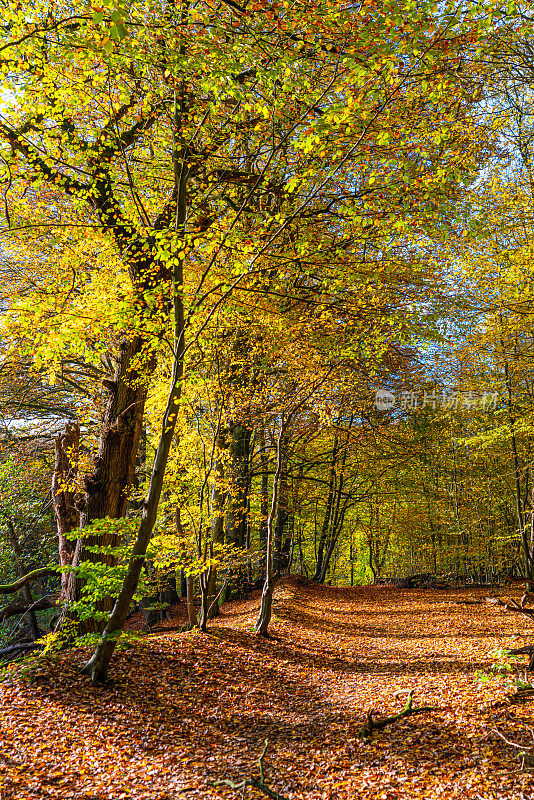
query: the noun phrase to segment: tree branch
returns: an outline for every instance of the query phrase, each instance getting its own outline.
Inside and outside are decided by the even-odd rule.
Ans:
[[[246,787],[251,787],[263,793],[274,800],[287,800],[284,796],[270,788],[265,783],[263,761],[270,741],[266,738],[262,752],[258,760],[260,775],[260,780],[252,778],[246,778],[239,782],[235,782],[228,779],[218,781],[213,784],[215,786],[227,786],[235,791],[242,791],[243,795]]]
[[[24,133],[24,126],[19,132],[12,129],[4,123],[0,121],[0,132],[8,142],[14,152],[18,152],[26,157],[35,177],[42,175],[51,183],[70,194],[79,197],[87,196],[90,189],[89,185],[76,180],[53,168],[48,166],[35,147],[29,142],[25,140]]]
[[[29,651],[37,649],[42,649],[43,645],[36,642],[29,643],[25,642],[10,646],[0,650],[0,658],[5,658],[3,657],[13,655],[16,653]]]
[[[35,580],[45,576],[53,575],[57,576],[57,568],[53,567],[47,567],[43,568],[39,568],[29,573],[10,584],[0,585],[0,595],[13,594],[32,580]]]
[[[403,717],[428,711],[433,710],[433,707],[427,706],[413,708],[413,698],[414,688],[408,691],[408,699],[405,708],[397,714],[386,717],[379,720],[374,720],[372,716],[374,712],[371,710],[368,711],[366,721],[361,727],[358,733],[359,737],[365,740],[370,739],[375,731],[380,730],[398,721]]]
[[[0,624],[5,622],[9,618],[18,614],[24,614],[31,610],[36,611],[54,608],[57,604],[57,597],[46,595],[33,602],[28,604],[12,603],[0,608]]]

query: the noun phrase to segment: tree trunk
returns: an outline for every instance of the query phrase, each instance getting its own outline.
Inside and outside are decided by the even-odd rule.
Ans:
[[[162,428],[154,460],[147,494],[137,535],[122,586],[94,654],[84,668],[84,672],[90,676],[93,683],[104,681],[107,677],[110,662],[138,584],[142,568],[155,523],[162,490],[165,471],[174,437],[179,413],[184,371],[185,341],[185,325],[183,295],[184,263],[183,256],[173,258],[172,277],[172,293],[174,317],[173,356],[173,367],[168,399],[163,417]],[[175,134],[173,161],[175,176],[176,206],[175,231],[183,230],[187,214],[187,149],[178,148],[176,135],[180,128],[184,101],[182,97],[179,113],[176,99],[174,112]],[[137,444],[142,424],[135,423],[140,412],[142,420],[143,401],[140,409],[135,405],[130,409],[126,408],[120,415],[125,418],[119,427],[131,420],[128,440],[133,444],[137,433]],[[120,503],[127,500],[119,490],[112,493]]]
[[[224,477],[224,471],[222,454],[226,447],[226,437],[223,432],[219,432],[217,444],[217,451],[214,472],[215,481],[212,492],[211,502],[212,514],[211,537],[211,542],[215,544],[223,544],[225,539],[224,522],[224,513],[226,494],[223,483]],[[214,566],[211,571],[206,601],[210,610],[206,612],[209,619],[217,617],[219,613],[219,604],[212,602],[216,594],[217,571]]]
[[[63,435],[56,440],[56,465],[53,481],[54,504],[59,536],[61,564],[76,567],[84,561],[115,566],[115,555],[92,551],[96,547],[116,546],[120,543],[116,534],[86,535],[71,545],[65,534],[74,529],[76,508],[80,511],[80,526],[83,531],[93,520],[109,517],[115,519],[126,516],[128,491],[133,482],[147,390],[145,384],[141,382],[134,363],[143,349],[143,341],[138,337],[122,341],[113,379],[106,379],[109,396],[102,422],[98,451],[94,461],[94,471],[84,477],[85,494],[80,498],[71,491],[61,491],[66,478],[74,481],[78,465],[74,460],[79,444],[79,427],[71,422]],[[62,586],[62,594],[67,605],[80,598],[81,586],[74,573],[66,573]],[[82,623],[80,632],[101,631],[104,623],[90,618]],[[97,602],[97,611],[109,612],[114,603],[110,596]]]
[[[355,586],[354,585],[354,547],[353,540],[354,532],[351,528],[350,549],[350,573],[351,587]]]
[[[187,575],[186,580],[186,584],[188,621],[190,629],[194,628],[197,623],[197,616],[195,608],[194,599],[194,575]]]
[[[187,598],[187,580],[184,569],[180,569],[180,599]]]
[[[79,527],[79,515],[76,503],[78,496],[75,490],[78,471],[80,429],[78,424],[74,422],[68,422],[64,433],[57,436],[55,440],[55,462],[52,480],[52,498],[58,535],[59,563],[61,567],[73,566],[76,549],[76,540],[67,536]],[[61,597],[65,607],[76,598],[76,576],[74,572],[63,572],[61,576]]]
[[[267,534],[267,521],[269,510],[269,485],[268,466],[269,460],[266,445],[265,428],[262,423],[260,437],[260,454],[261,474],[260,497],[260,513],[259,538],[260,551],[261,555],[260,560],[260,574],[265,578],[266,562]]]
[[[525,577],[534,579],[534,552],[530,542],[530,531],[527,530],[525,509],[525,505],[522,498],[521,483],[521,470],[516,435],[516,421],[513,409],[512,376],[510,374],[509,366],[505,351],[504,343],[502,337],[500,342],[504,360],[505,383],[507,392],[506,399],[508,421],[511,434],[510,443],[515,484],[515,490],[516,510],[523,555]]]
[[[185,569],[180,569],[180,594],[182,598],[186,597],[186,601],[188,616],[188,623],[187,628],[191,629],[196,626],[197,621],[194,603],[194,576],[185,573]],[[181,540],[185,538],[185,532],[181,520],[181,510],[178,505],[175,512],[175,523],[177,533]]]
[[[231,458],[229,490],[228,495],[226,525],[226,539],[228,543],[234,544],[239,548],[244,548],[246,533],[247,491],[249,483],[250,457],[250,447],[251,429],[243,423],[230,423],[230,452]]]
[[[322,571],[324,554],[324,550],[326,545],[330,520],[333,506],[336,476],[336,468],[339,446],[338,436],[336,435],[334,440],[329,479],[329,486],[327,502],[317,552],[316,568],[313,580],[318,581]]]
[[[324,558],[321,573],[319,577],[318,582],[322,584],[325,582],[327,572],[329,567],[330,561],[336,545],[343,525],[344,513],[343,513],[339,522],[332,531],[327,551]]]
[[[345,511],[345,507],[340,511],[341,498],[344,484],[344,475],[343,471],[345,466],[348,450],[348,439],[346,445],[343,451],[339,480],[337,480],[336,469],[331,477],[333,480],[333,489],[332,506],[334,509],[332,516],[332,520],[330,538],[326,554],[322,560],[321,571],[317,579],[320,584],[324,583],[331,558],[343,524]]]
[[[121,342],[116,369],[112,380],[105,381],[109,391],[108,401],[103,417],[98,452],[94,460],[94,471],[85,477],[85,493],[81,513],[81,527],[85,528],[91,521],[108,517],[116,519],[125,516],[128,502],[128,489],[133,484],[136,461],[142,430],[143,415],[147,392],[146,384],[140,380],[135,364],[143,349],[143,341],[138,337]],[[95,540],[92,544],[111,544],[111,542]]]
[[[180,333],[175,336],[176,346],[170,392],[163,419],[162,430],[155,457],[143,513],[123,583],[99,642],[92,657],[84,668],[84,672],[89,675],[94,683],[104,681],[107,677],[109,665],[137,587],[148,547],[157,516],[157,512],[162,490],[164,475],[173,439],[179,411],[179,402],[181,394],[181,383],[183,375],[184,327],[183,306],[181,301],[182,275],[174,276],[175,308],[176,325]]]
[[[277,497],[277,505],[276,518],[274,528],[273,551],[273,566],[274,574],[280,574],[287,565],[287,555],[284,549],[285,542],[283,542],[284,533],[288,522],[288,485],[287,468],[285,456],[285,449],[286,442],[282,442],[282,467],[280,475]]]
[[[199,618],[199,629],[205,633],[207,628],[209,605],[209,587],[212,570],[211,566],[206,573],[201,573],[200,579],[201,604]]]
[[[277,461],[275,474],[273,482],[273,488],[271,508],[267,520],[266,575],[262,595],[259,615],[254,628],[256,634],[264,637],[268,637],[268,628],[270,623],[272,612],[273,578],[273,524],[277,501],[278,488],[282,469],[282,439],[284,434],[285,424],[284,418],[282,415],[280,434],[277,441]]]
[[[247,521],[247,496],[249,485],[251,428],[243,423],[230,423],[229,429],[230,437],[230,468],[228,494],[226,504],[226,541],[240,549],[244,548],[246,539]],[[230,597],[239,598],[242,594],[242,586],[245,580],[242,567],[236,567],[228,592]]]

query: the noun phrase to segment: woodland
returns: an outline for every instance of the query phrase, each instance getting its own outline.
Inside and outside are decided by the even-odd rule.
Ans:
[[[161,0],[81,2],[0,0],[0,800],[19,798],[295,798],[534,798],[534,696],[534,329],[530,329],[534,288],[534,15],[528,2],[404,0]]]

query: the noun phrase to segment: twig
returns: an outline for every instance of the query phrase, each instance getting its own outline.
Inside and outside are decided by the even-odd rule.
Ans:
[[[253,788],[265,794],[273,800],[289,800],[265,784],[264,769],[263,761],[270,742],[266,738],[262,752],[258,760],[260,775],[260,781],[253,778],[246,778],[239,782],[232,781],[227,779],[217,781],[212,785],[217,786],[226,786],[235,791],[241,791],[243,797],[247,787]]]
[[[413,708],[413,698],[414,688],[408,691],[408,699],[405,708],[397,714],[389,716],[379,720],[373,720],[373,710],[368,711],[365,723],[361,727],[358,733],[359,737],[365,740],[370,739],[374,731],[381,730],[390,725],[395,723],[403,717],[420,713],[427,711],[434,710],[433,707],[427,706]]]
[[[523,745],[508,739],[499,730],[491,728],[490,730],[502,739],[508,745],[520,751],[522,760],[521,762],[520,771],[527,770],[532,770],[534,766],[532,759],[531,753],[534,749],[534,743],[530,746]],[[534,742],[534,729],[525,723],[520,722],[520,724],[527,728],[531,735]],[[524,765],[527,760],[527,766]]]
[[[264,747],[261,755],[259,758],[259,763],[261,783],[264,784],[265,782],[264,778],[264,774],[263,761],[269,744],[269,740],[267,738],[264,743]]]

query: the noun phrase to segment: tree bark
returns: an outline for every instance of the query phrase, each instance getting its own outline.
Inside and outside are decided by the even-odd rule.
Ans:
[[[209,586],[211,574],[213,568],[211,566],[207,572],[200,575],[200,580],[201,604],[199,618],[199,630],[205,633],[207,629],[209,602],[208,599]]]
[[[129,489],[133,483],[137,456],[142,430],[143,417],[147,391],[146,383],[141,382],[135,364],[143,349],[144,343],[139,337],[122,341],[113,379],[110,383],[109,396],[102,423],[98,452],[94,460],[94,471],[85,477],[85,493],[81,515],[81,526],[84,530],[92,521],[106,517],[117,519],[126,516]],[[116,566],[115,555],[91,552],[94,547],[115,547],[120,544],[119,537],[113,533],[83,536],[77,563],[87,561]],[[97,602],[97,610],[109,612],[113,606],[113,598],[107,597]],[[103,622],[91,620],[85,623],[84,630],[102,630]]]
[[[187,606],[188,618],[189,626],[191,629],[195,627],[197,623],[197,616],[194,603],[194,579],[193,575],[187,575],[186,579],[187,589]]]
[[[232,422],[229,427],[230,443],[230,463],[228,492],[226,502],[226,542],[241,550],[245,547],[247,528],[247,511],[248,505],[247,498],[249,486],[251,428],[243,422]],[[239,565],[234,571],[228,590],[228,596],[238,598],[242,596],[242,590],[245,579],[243,568]]]
[[[262,595],[259,615],[254,628],[256,634],[264,637],[268,637],[268,629],[272,614],[272,598],[274,585],[273,580],[273,527],[274,517],[277,506],[277,501],[278,489],[282,468],[283,459],[282,454],[282,441],[285,430],[285,421],[282,415],[280,434],[277,440],[277,458],[275,474],[273,482],[273,487],[271,508],[267,520],[266,575]]]
[[[107,517],[116,518],[125,517],[128,500],[128,487],[133,483],[136,459],[142,430],[143,415],[147,389],[145,381],[141,381],[136,362],[143,350],[144,342],[139,336],[121,341],[114,377],[108,383],[109,397],[103,417],[98,452],[94,460],[94,471],[85,477],[85,495],[81,517],[81,525],[83,529],[93,520]]]
[[[61,567],[72,567],[76,549],[76,540],[68,536],[79,527],[79,514],[76,504],[77,498],[76,485],[78,470],[80,430],[77,422],[68,422],[64,432],[55,438],[55,462],[52,480],[52,499],[58,535],[59,563]],[[75,587],[76,577],[74,572],[62,572],[61,577],[61,598],[66,605],[75,599]]]
[[[343,509],[340,517],[340,505],[344,481],[343,472],[346,461],[348,449],[348,440],[343,452],[339,481],[337,478],[337,471],[334,467],[331,477],[332,494],[331,509],[333,509],[330,514],[331,520],[331,527],[327,550],[325,555],[321,557],[321,569],[319,575],[316,579],[320,584],[324,583],[331,558],[343,523],[345,509]],[[337,449],[336,451],[336,461],[337,459]]]
[[[24,576],[9,584],[0,585],[0,595],[9,594],[13,594],[18,591],[31,581],[39,579],[46,576],[55,575],[57,576],[57,568],[45,567],[36,569],[28,573]]]
[[[284,437],[282,444],[282,464],[277,495],[277,505],[273,539],[273,565],[274,575],[279,574],[287,567],[288,559],[283,540],[288,521],[288,483],[286,453],[287,442]]]
[[[247,492],[249,481],[250,459],[250,447],[251,429],[242,422],[235,422],[230,424],[230,453],[231,459],[229,488],[228,493],[226,523],[226,541],[240,548],[244,548],[246,533]]]
[[[146,553],[157,517],[158,508],[163,486],[164,475],[175,433],[180,408],[179,403],[181,397],[184,372],[185,338],[185,324],[183,294],[184,267],[183,256],[174,256],[172,271],[172,295],[174,316],[173,367],[168,399],[163,417],[162,429],[155,456],[143,512],[131,557],[122,586],[94,654],[84,667],[84,672],[90,676],[93,683],[106,680],[111,659],[137,587]],[[177,137],[181,127],[185,102],[183,92],[178,111],[178,101],[175,96],[174,124],[173,161],[175,180],[176,206],[175,231],[183,231],[187,215],[187,188],[188,169],[187,162],[188,150],[177,145]],[[136,426],[133,425],[129,436],[132,442]],[[120,493],[114,495],[121,499]],[[128,408],[122,414],[127,415]]]
[[[265,577],[266,561],[267,531],[267,521],[269,510],[269,485],[268,466],[269,460],[266,446],[265,427],[262,423],[260,437],[260,454],[261,474],[260,497],[260,511],[259,540],[261,556],[260,561],[260,571]]]
[[[18,614],[25,614],[30,608],[35,611],[53,608],[57,606],[57,597],[53,596],[45,595],[34,602],[33,600],[30,604],[20,604],[20,602],[11,603],[0,608],[0,624],[4,622],[9,618]]]
[[[329,479],[329,485],[327,501],[317,552],[316,570],[312,580],[318,581],[322,571],[324,555],[324,550],[326,545],[331,514],[333,506],[336,476],[336,469],[339,446],[339,441],[336,433],[333,445]]]
[[[214,471],[215,482],[213,487],[211,499],[211,505],[212,521],[210,538],[213,544],[223,544],[225,539],[224,520],[224,514],[226,494],[223,483],[224,477],[224,470],[222,454],[226,448],[226,436],[224,432],[219,432],[217,439],[216,456]],[[219,604],[212,602],[216,594],[217,572],[216,568],[212,567],[208,588],[208,592],[206,600],[208,607],[206,614],[209,619],[217,617],[219,613]]]
[[[89,675],[94,683],[106,680],[110,662],[138,584],[147,549],[157,517],[157,511],[162,490],[164,475],[174,435],[179,409],[179,403],[183,373],[184,331],[184,323],[182,299],[182,277],[181,273],[175,277],[175,314],[179,335],[177,339],[171,386],[163,421],[162,431],[155,457],[145,505],[131,557],[122,586],[100,640],[92,657],[84,668],[84,672]]]
[[[92,551],[96,547],[116,546],[120,543],[116,534],[88,535],[71,544],[66,535],[78,524],[77,516],[79,511],[79,526],[83,531],[94,520],[107,517],[117,519],[126,515],[129,488],[133,483],[137,453],[142,431],[142,425],[147,389],[138,372],[136,362],[145,344],[139,336],[121,341],[114,376],[105,382],[110,395],[103,415],[98,451],[94,461],[94,470],[84,478],[84,495],[80,499],[65,483],[72,483],[76,478],[79,441],[79,426],[70,422],[64,434],[56,439],[56,464],[53,480],[53,493],[56,497],[54,504],[59,536],[60,564],[76,568],[83,560],[113,566],[117,563],[114,555]],[[62,595],[67,606],[80,597],[81,585],[74,572],[64,573],[62,584]],[[104,624],[101,620],[89,619],[80,624],[80,632],[100,631]],[[105,597],[96,604],[98,611],[109,612],[113,605],[112,597]]]

